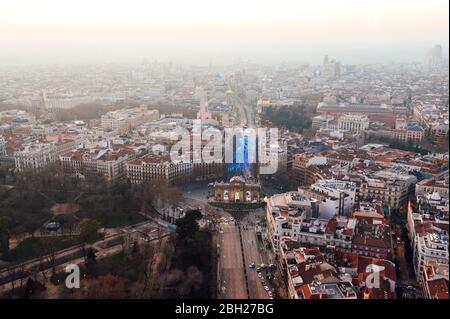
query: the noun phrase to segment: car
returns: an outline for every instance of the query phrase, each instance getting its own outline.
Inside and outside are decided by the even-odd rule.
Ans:
[[[266,264],[262,264],[260,265],[261,269],[266,269],[267,267],[267,265]]]
[[[250,262],[249,268],[253,269],[254,267],[255,269],[255,265],[256,266],[254,262],[252,262],[251,264]]]
[[[259,267],[256,268],[256,269],[259,274],[261,272],[261,268]]]
[[[261,281],[261,282],[264,287],[266,284],[264,280]]]
[[[269,291],[268,293],[269,297],[273,297],[273,296],[272,292]]]
[[[264,286],[264,289],[267,291],[269,291],[269,287],[268,286]]]
[[[56,222],[51,222],[46,225],[47,232],[48,231],[57,231],[60,227],[60,223]]]
[[[263,277],[261,273],[258,273],[258,278],[262,279]]]

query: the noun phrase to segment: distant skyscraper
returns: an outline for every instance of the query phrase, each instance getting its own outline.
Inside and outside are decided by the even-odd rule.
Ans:
[[[327,54],[324,58],[324,60],[322,68],[322,75],[327,78],[334,78],[339,76],[340,74],[340,63],[334,60],[335,59],[329,60],[329,58]]]
[[[444,63],[443,54],[443,50],[441,45],[435,45],[428,54],[426,63],[430,69],[438,69],[442,68]]]
[[[199,92],[200,98],[200,109],[198,113],[197,114],[197,119],[199,119],[205,122],[211,120],[212,118],[212,116],[208,108],[208,101],[207,94],[204,90],[200,90],[200,94]]]

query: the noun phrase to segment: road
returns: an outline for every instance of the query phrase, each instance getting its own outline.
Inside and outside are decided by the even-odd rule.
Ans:
[[[190,188],[190,190],[185,192],[185,197],[192,205],[201,207],[206,214],[215,215],[217,219],[223,217],[226,221],[220,223],[221,231],[218,232],[218,242],[220,246],[218,262],[218,286],[221,292],[218,298],[227,299],[265,299],[269,298],[268,293],[265,291],[264,286],[258,277],[256,269],[249,269],[250,262],[254,262],[258,265],[264,263],[269,265],[269,258],[265,252],[264,248],[259,244],[256,234],[256,222],[265,209],[259,209],[247,214],[240,223],[241,225],[242,249],[239,230],[234,221],[230,221],[231,215],[225,211],[211,207],[206,201],[206,197],[202,189]]]
[[[237,227],[234,223],[222,223],[218,238],[219,238],[218,243],[220,245],[219,252],[219,261],[218,279],[220,282],[218,287],[220,291],[219,296],[220,299],[247,299],[248,297],[245,276],[245,272],[239,235],[239,231]]]
[[[242,126],[246,125],[250,128],[254,128],[255,126],[255,116],[254,111],[251,106],[243,102],[237,95],[238,94],[234,94],[233,98],[233,102],[235,106],[235,108],[239,115],[240,125]]]
[[[247,291],[247,284],[245,276],[245,267],[242,252],[239,234],[239,230],[234,221],[230,221],[231,215],[222,209],[212,207],[207,203],[206,194],[203,188],[192,187],[184,193],[185,200],[187,200],[191,206],[197,206],[206,214],[216,219],[219,229],[217,236],[218,249],[217,247],[218,258],[217,277],[218,281],[217,286],[219,291],[218,296],[219,299],[246,299],[249,297]],[[225,217],[226,221],[220,219]]]
[[[249,266],[253,261],[256,265],[267,264],[267,260],[262,256],[261,251],[261,247],[259,247],[258,242],[254,228],[245,228],[241,230],[243,243],[245,260],[247,269],[247,278],[250,294],[250,299],[268,299],[269,297],[267,292],[265,291],[264,286],[260,279],[258,278],[256,269],[250,269]]]
[[[169,232],[161,226],[152,221],[147,221],[134,225],[121,227],[114,229],[109,229],[105,234],[105,238],[97,242],[92,245],[96,252],[96,257],[100,259],[117,253],[124,247],[120,242],[116,243],[119,236],[129,234],[133,240],[146,239],[144,240],[149,241],[166,236]],[[11,274],[24,271],[26,277],[30,274],[44,271],[49,274],[52,265],[48,265],[43,266],[42,261],[47,259],[44,257],[33,259],[25,262],[0,271],[0,281],[4,281]],[[84,259],[79,257],[82,249],[82,245],[78,245],[56,252],[54,260],[57,262],[57,271],[64,269],[65,265],[84,261]],[[11,283],[5,281],[0,287],[0,294],[5,292],[12,288]]]

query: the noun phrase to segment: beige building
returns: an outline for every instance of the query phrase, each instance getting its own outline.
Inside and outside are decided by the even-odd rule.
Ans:
[[[247,182],[244,178],[239,176],[236,176],[230,179],[229,183],[218,182],[214,184],[214,196],[213,200],[216,202],[229,203],[259,203],[262,199],[261,190],[261,186],[256,183]]]
[[[147,106],[140,106],[140,107],[129,109],[124,109],[113,111],[101,116],[101,125],[103,129],[108,130],[117,130],[121,134],[126,132],[138,126],[147,122],[157,121],[159,118],[159,112],[156,110],[147,110]]]
[[[136,184],[144,184],[153,181],[161,181],[171,185],[190,181],[192,179],[193,167],[192,162],[190,161],[174,163],[168,155],[160,155],[148,154],[146,155],[135,159],[127,163],[126,168],[127,176],[131,183]]]

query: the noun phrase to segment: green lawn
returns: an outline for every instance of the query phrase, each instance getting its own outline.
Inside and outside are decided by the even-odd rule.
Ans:
[[[145,221],[145,218],[136,212],[123,211],[123,212],[99,213],[95,214],[84,211],[82,211],[75,214],[80,220],[84,218],[88,218],[95,219],[100,223],[102,227],[109,228],[113,228],[118,227],[135,224]]]
[[[64,249],[81,243],[81,240],[77,237],[52,237],[54,238],[48,237],[44,238],[28,238],[21,242],[18,246],[11,250],[9,254],[5,260],[11,262],[20,262],[35,258],[47,254],[52,250],[47,247],[54,247],[56,251]]]

